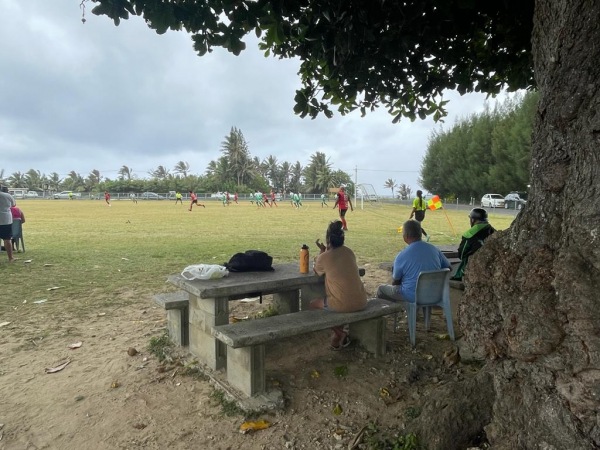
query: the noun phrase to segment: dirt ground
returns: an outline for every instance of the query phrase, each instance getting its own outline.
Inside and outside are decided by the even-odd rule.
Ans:
[[[470,369],[452,358],[453,344],[445,338],[446,328],[442,315],[433,315],[431,332],[425,332],[422,319],[418,322],[416,350],[410,348],[406,320],[402,318],[398,331],[393,333],[393,318],[388,320],[388,354],[380,358],[371,357],[355,345],[338,352],[329,350],[329,332],[324,331],[292,339],[267,348],[267,381],[282,388],[287,403],[284,410],[248,417],[238,414],[227,416],[213,386],[205,377],[187,374],[181,365],[160,362],[148,349],[150,338],[162,336],[166,323],[166,312],[155,306],[151,298],[140,298],[127,307],[103,313],[88,321],[65,318],[43,335],[37,334],[39,322],[49,318],[32,316],[21,322],[0,326],[0,449],[260,449],[326,449],[369,448],[368,434],[363,433],[355,446],[354,441],[368,423],[376,423],[382,433],[402,432],[419,413],[422,402],[443,384],[469,375]],[[390,272],[371,265],[364,278],[368,292],[373,295],[377,285],[388,281]],[[234,302],[231,306],[231,315],[251,316],[268,305],[268,297],[261,305],[256,302]],[[270,427],[242,435],[239,427],[247,420],[267,420]],[[71,363],[55,373],[46,373],[46,369],[54,368],[67,361]],[[133,357],[127,352],[131,347],[138,351]],[[80,342],[81,347],[73,349],[67,347]]]

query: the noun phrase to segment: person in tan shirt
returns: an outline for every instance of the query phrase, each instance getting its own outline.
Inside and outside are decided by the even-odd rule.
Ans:
[[[310,304],[310,309],[325,309],[335,312],[353,312],[363,310],[367,303],[367,294],[363,283],[360,278],[355,255],[352,250],[344,245],[344,233],[342,221],[336,220],[329,224],[326,234],[326,246],[317,239],[316,243],[320,250],[320,254],[315,258],[314,271],[317,275],[325,275],[325,297],[314,299]],[[331,343],[331,348],[336,351],[348,346],[350,342],[347,331],[342,327],[334,327]]]

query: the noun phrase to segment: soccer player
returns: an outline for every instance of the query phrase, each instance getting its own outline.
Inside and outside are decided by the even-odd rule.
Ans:
[[[339,206],[339,215],[343,225],[343,230],[346,231],[348,230],[347,225],[345,218],[346,213],[349,205],[352,212],[353,210],[353,206],[350,198],[346,192],[345,187],[341,186],[339,191],[336,195],[336,200],[333,209]]]
[[[198,203],[197,196],[194,192],[190,190],[189,192],[191,201],[190,204],[189,211],[192,211],[192,206],[195,204],[204,208],[205,208],[205,205],[203,204]]]
[[[110,193],[107,191],[105,191],[104,195],[105,201],[109,207],[111,206],[110,199]]]
[[[328,204],[326,202],[326,196],[323,192],[323,194],[321,194],[321,203],[322,209],[324,206],[328,207]]]

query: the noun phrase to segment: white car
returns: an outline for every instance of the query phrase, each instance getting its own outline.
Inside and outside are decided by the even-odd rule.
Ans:
[[[481,207],[483,208],[487,207],[496,208],[503,208],[505,203],[504,197],[499,194],[485,194],[481,199]]]
[[[26,198],[38,198],[39,196],[38,192],[34,191],[28,191],[25,195]]]

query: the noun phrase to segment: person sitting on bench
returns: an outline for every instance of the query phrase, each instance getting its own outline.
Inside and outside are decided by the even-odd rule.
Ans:
[[[320,254],[315,258],[314,271],[317,275],[325,275],[325,298],[314,299],[310,304],[310,309],[324,309],[336,312],[355,312],[364,309],[367,303],[367,294],[359,273],[356,257],[352,250],[344,245],[344,233],[342,221],[336,220],[329,224],[326,233],[326,246],[317,239],[316,244],[320,249]],[[346,347],[350,344],[349,333],[342,326],[332,327],[333,335],[331,341],[331,350],[339,350]]]

